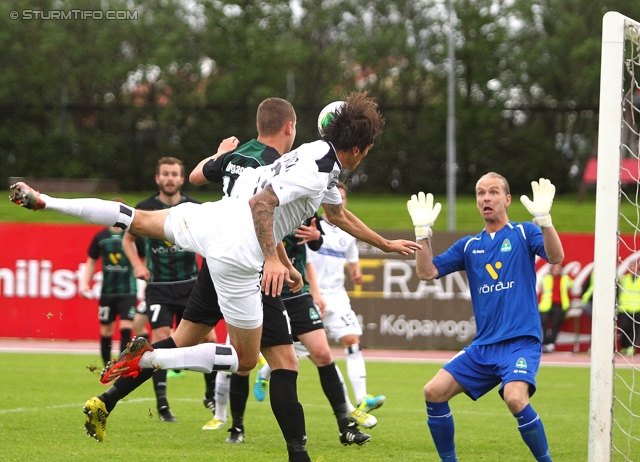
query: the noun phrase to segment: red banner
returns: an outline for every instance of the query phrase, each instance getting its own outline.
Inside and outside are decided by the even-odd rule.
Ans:
[[[0,223],[0,241],[5,243],[0,258],[0,337],[88,340],[99,339],[98,303],[102,274],[98,263],[91,288],[92,299],[81,298],[79,294],[88,248],[93,237],[102,227],[93,225]],[[225,339],[226,333],[221,322],[221,330],[217,329],[221,342]],[[117,329],[113,339],[120,339]]]
[[[91,300],[82,298],[78,295],[89,244],[100,226],[84,225],[0,223],[0,239],[5,243],[0,260],[0,337],[93,340],[99,339],[98,300],[100,291],[101,271],[94,275]],[[372,347],[390,347],[452,349],[468,343],[474,334],[469,318],[472,314],[464,279],[437,282],[433,284],[420,283],[415,275],[413,258],[399,259],[395,256],[361,248],[360,255],[365,281],[359,288],[349,287],[353,308],[363,319],[364,331],[363,342]],[[561,233],[565,254],[564,269],[575,281],[573,290],[574,306],[578,308],[582,284],[589,278],[593,265],[594,236],[589,234]],[[563,327],[563,342],[567,350],[573,347],[574,334],[580,334],[580,350],[589,348],[590,319],[580,315],[576,321],[568,319]],[[435,244],[449,245],[462,233],[440,233],[441,238],[434,242],[434,252],[442,252]],[[635,245],[621,245],[622,273]],[[539,261],[538,280],[547,271],[543,261]],[[222,325],[217,331],[221,340],[227,335]],[[449,313],[458,313],[461,319],[453,319]],[[429,335],[428,328],[443,335]],[[624,238],[633,244],[633,236]],[[373,309],[380,303],[380,313]],[[419,332],[411,327],[420,324]],[[416,334],[409,338],[407,332]]]

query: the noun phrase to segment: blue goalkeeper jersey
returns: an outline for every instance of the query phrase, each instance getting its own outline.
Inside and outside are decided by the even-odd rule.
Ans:
[[[483,230],[480,234],[463,238],[456,242],[444,253],[433,258],[433,262],[438,270],[439,278],[456,271],[466,270],[471,296],[477,331],[471,344],[486,345],[524,336],[532,336],[541,340],[542,334],[537,302],[535,256],[539,256],[547,260],[541,230],[536,225],[527,222],[523,223],[510,222],[498,232],[491,234]]]

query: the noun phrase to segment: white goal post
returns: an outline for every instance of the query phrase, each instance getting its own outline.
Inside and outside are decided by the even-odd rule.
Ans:
[[[625,421],[634,420],[636,429],[631,433],[632,426],[616,422],[618,407],[627,412],[626,403],[633,400],[640,401],[640,386],[617,390],[616,360],[620,360],[621,356],[616,350],[617,283],[619,275],[618,265],[622,266],[620,233],[621,223],[634,229],[633,235],[640,230],[638,195],[640,191],[637,171],[633,174],[636,181],[635,190],[626,195],[621,186],[621,158],[639,159],[637,130],[639,120],[637,103],[634,107],[634,97],[638,89],[637,73],[640,68],[640,23],[615,12],[607,12],[603,20],[599,114],[594,263],[594,280],[591,361],[588,457],[589,462],[610,462],[615,455],[615,460],[630,460],[626,446],[637,449],[640,438],[640,416],[636,415],[638,405],[635,401],[629,408]],[[635,212],[625,217],[621,215],[621,198],[630,200]],[[625,443],[617,445],[614,436],[615,431],[624,433]],[[624,253],[636,255],[639,250],[632,241],[631,249],[624,245]],[[636,373],[640,360],[631,358],[631,374]],[[616,393],[631,393],[625,398],[624,407],[616,398]]]

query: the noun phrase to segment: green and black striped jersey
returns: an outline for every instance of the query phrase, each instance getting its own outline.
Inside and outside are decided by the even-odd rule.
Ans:
[[[122,238],[125,231],[113,231],[109,228],[105,228],[97,233],[92,240],[89,247],[88,252],[89,257],[95,260],[101,259],[102,269],[102,280],[101,295],[115,295],[136,294],[136,282],[133,273],[132,267],[122,248]],[[135,242],[138,251],[138,255],[144,257],[144,246],[142,238],[136,238]]]
[[[234,150],[224,154],[215,159],[208,161],[203,167],[202,173],[207,180],[211,182],[223,182],[223,192],[225,196],[229,196],[235,182],[245,168],[255,168],[272,163],[281,156],[277,150],[255,139],[251,139]]]
[[[229,197],[236,180],[246,168],[255,168],[265,165],[269,165],[281,157],[279,152],[274,148],[254,139],[253,139],[234,150],[223,154],[215,159],[208,161],[203,167],[203,175],[209,182],[223,182],[223,194]],[[298,245],[299,239],[295,237],[294,232],[282,239],[289,259],[302,276],[304,285],[300,292],[294,294],[290,292],[287,283],[283,286],[282,298],[309,292],[309,285],[306,279],[306,246]],[[322,237],[318,240],[307,244],[314,250],[318,250],[322,243]],[[304,224],[309,225],[311,219],[307,219]],[[321,230],[319,223],[317,227]]]
[[[307,262],[306,249],[306,245],[299,245],[302,239],[295,237],[295,231],[286,236],[283,240],[283,244],[288,257],[295,269],[302,275],[303,281],[303,287],[299,292],[295,293],[291,292],[287,284],[283,284],[282,297],[284,299],[295,295],[304,294],[309,292],[309,284],[306,278],[306,266]],[[316,251],[321,247],[323,240],[321,235],[319,240],[306,243],[310,249]],[[304,221],[303,225],[310,226],[311,219],[316,218],[316,226],[322,231],[316,214],[315,216]]]
[[[150,283],[167,282],[174,282],[194,279],[198,272],[198,267],[196,253],[183,250],[167,241],[151,238],[145,238],[145,253],[147,261],[147,266],[151,273]],[[153,196],[136,204],[136,209],[147,210],[159,210],[171,208],[158,198],[159,192]],[[198,201],[183,194],[179,204],[187,202],[201,203]]]

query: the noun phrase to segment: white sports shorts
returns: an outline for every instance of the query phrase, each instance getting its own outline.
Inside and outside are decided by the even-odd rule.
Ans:
[[[345,290],[334,293],[323,293],[323,297],[326,303],[326,312],[322,321],[329,337],[337,340],[347,335],[355,334],[362,337],[362,330],[355,313],[351,307],[349,298]]]
[[[219,306],[226,322],[235,327],[246,329],[255,329],[261,325],[263,319],[260,283],[260,274],[264,262],[264,258],[256,237],[253,221],[248,201],[230,198],[226,198],[219,201],[200,204],[185,203],[171,208],[165,222],[165,234],[168,240],[186,250],[195,252],[206,258],[214,285],[218,294]]]

